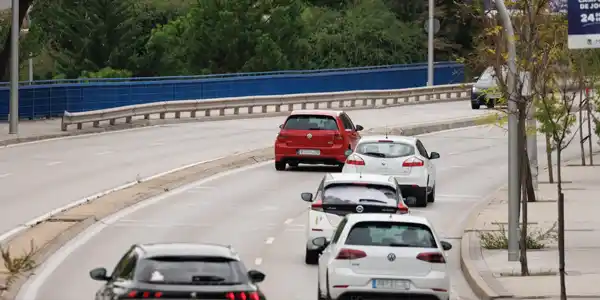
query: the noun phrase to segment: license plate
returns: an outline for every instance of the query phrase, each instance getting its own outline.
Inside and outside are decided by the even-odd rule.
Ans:
[[[372,281],[372,287],[378,289],[389,289],[404,290],[408,290],[410,289],[410,285],[409,281],[405,280],[387,280],[377,279]]]
[[[304,149],[300,149],[299,151],[298,149],[298,154],[301,155],[320,155],[320,150],[314,150]]]

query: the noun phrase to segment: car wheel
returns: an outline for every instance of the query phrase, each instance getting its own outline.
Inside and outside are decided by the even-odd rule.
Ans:
[[[298,167],[299,163],[295,162],[291,163],[289,163],[289,166],[292,167]]]
[[[471,105],[472,109],[480,109],[480,104],[478,103],[473,103],[472,101]]]
[[[435,185],[432,190],[429,194],[427,198],[429,198],[426,200],[430,203],[436,202],[435,201]]]
[[[337,167],[340,173],[341,171],[342,173],[345,164],[343,163],[339,163],[338,162]]]
[[[427,207],[428,201],[428,195],[426,191],[423,195],[419,196],[416,197],[416,206],[419,207]]]
[[[317,251],[306,249],[305,256],[305,263],[309,265],[313,265],[318,264],[319,255],[318,251]]]
[[[493,99],[489,99],[486,104],[486,107],[492,109],[490,108],[494,108],[495,104],[495,100]]]
[[[276,160],[275,165],[275,169],[278,171],[282,171],[286,169],[286,163],[284,162],[277,162]]]

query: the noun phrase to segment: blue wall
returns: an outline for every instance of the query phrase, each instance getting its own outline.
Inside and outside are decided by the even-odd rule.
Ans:
[[[270,95],[382,89],[396,89],[426,86],[427,64],[414,64],[345,69],[306,71],[296,71],[197,76],[112,79],[92,79],[83,83],[77,80],[36,81],[31,85],[21,83],[19,94],[20,98],[19,113],[21,118],[29,119],[62,116],[64,111],[77,112],[162,101],[220,98],[259,95]],[[435,65],[435,85],[457,83],[464,81],[463,65],[451,62],[440,62]],[[6,120],[9,112],[9,101],[10,91],[7,83],[2,83],[0,89],[0,120]]]

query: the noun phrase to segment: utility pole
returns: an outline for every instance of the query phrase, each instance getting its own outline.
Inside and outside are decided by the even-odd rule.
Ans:
[[[434,16],[435,0],[429,0],[428,3],[428,69],[427,86],[433,86],[434,76]]]
[[[507,79],[507,85],[509,97],[508,102],[508,187],[508,199],[509,203],[508,208],[508,261],[519,261],[519,225],[520,185],[519,158],[520,152],[518,146],[518,109],[515,97],[516,85],[516,50],[514,30],[510,16],[503,0],[495,0],[496,6],[505,30],[508,53],[508,57],[507,62],[508,66]]]
[[[20,30],[19,7],[19,0],[12,0],[12,16],[11,39],[10,77],[10,93],[9,134],[18,134],[19,112],[18,113],[19,105],[19,59],[19,44]]]

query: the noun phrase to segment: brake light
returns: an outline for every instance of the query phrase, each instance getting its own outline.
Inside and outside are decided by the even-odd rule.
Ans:
[[[354,154],[353,154],[347,157],[346,164],[361,166],[363,166],[365,165],[365,161],[360,157]]]
[[[323,211],[323,204],[321,200],[315,200],[311,205],[311,209],[317,211]]]
[[[287,137],[287,136],[281,133],[280,132],[277,136],[277,140],[280,141],[282,141],[286,139]]]
[[[341,249],[336,258],[336,259],[345,260],[349,260],[363,258],[367,256],[366,252],[359,250],[343,248],[344,249]]]
[[[260,296],[259,296],[258,292],[253,291],[251,292],[230,292],[226,294],[226,296],[227,300],[260,300]]]
[[[424,161],[419,159],[415,157],[411,157],[403,162],[402,166],[405,167],[420,167],[424,166]]]
[[[431,263],[446,263],[446,262],[444,257],[445,256],[438,252],[425,252],[417,255],[417,259]]]
[[[153,298],[153,299],[157,298],[161,298],[163,295],[163,293],[161,292],[155,292],[143,291],[131,290],[127,295],[128,298]]]
[[[409,208],[405,205],[402,203],[401,202],[398,206],[397,211],[398,214],[405,214],[409,213]]]

